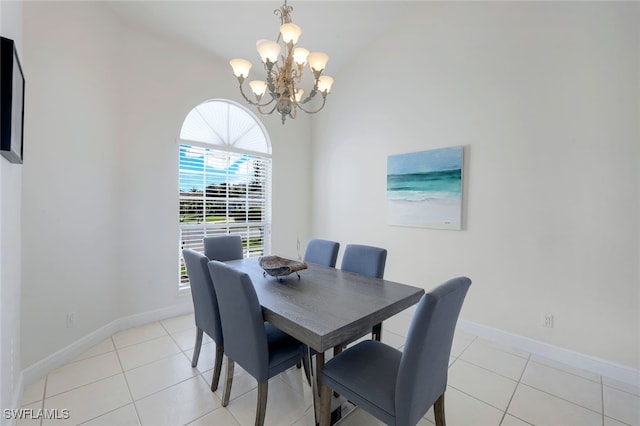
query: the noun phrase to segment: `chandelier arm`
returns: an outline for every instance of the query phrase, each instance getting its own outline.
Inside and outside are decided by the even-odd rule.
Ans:
[[[299,102],[298,101],[298,105],[304,104],[308,102],[313,98],[314,98],[318,91],[316,88],[314,88],[305,99],[304,99]],[[303,110],[304,112],[304,109]]]
[[[322,99],[322,103],[319,108],[314,111],[306,110],[306,109],[302,107],[301,103],[299,103],[297,104],[297,108],[299,108],[304,112],[310,114],[314,114],[318,112],[324,108],[326,100],[326,96],[327,95],[323,94]]]
[[[262,107],[267,106],[273,102],[274,101],[273,97],[270,101],[263,104],[253,101],[246,96],[243,89],[243,85],[244,84],[240,83],[239,87],[242,95],[245,100],[250,104],[257,107]]]
[[[262,111],[261,106],[258,106],[257,109],[260,114],[264,115],[268,115],[272,114],[275,110],[276,109],[276,105],[274,105],[272,109],[270,111],[266,112]],[[273,100],[268,103],[268,104],[262,106],[265,106],[273,102]]]

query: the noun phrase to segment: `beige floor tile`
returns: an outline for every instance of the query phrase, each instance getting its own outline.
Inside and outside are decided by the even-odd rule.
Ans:
[[[457,389],[499,409],[505,411],[516,388],[517,382],[475,365],[460,359],[453,364],[449,371],[448,385]]]
[[[640,426],[640,397],[617,389],[606,386],[603,387],[604,411],[605,416],[621,421],[632,426]]]
[[[159,322],[154,322],[148,324],[121,331],[112,336],[113,341],[116,348],[122,348],[131,345],[136,344],[155,339],[159,337],[168,335],[166,331]]]
[[[115,350],[112,339],[109,338],[94,346],[77,357],[74,361],[77,361],[89,358],[95,356],[104,354]]]
[[[268,399],[265,420],[265,426],[290,426],[299,419],[306,413],[306,403],[303,396],[299,395],[289,386],[277,377],[269,381]],[[255,420],[257,397],[257,389],[255,389],[230,402],[227,408],[242,426],[249,426],[254,424]]]
[[[456,357],[460,356],[463,351],[467,349],[476,338],[476,336],[471,335],[467,333],[463,332],[455,331],[454,338],[452,343],[451,356]]]
[[[560,370],[579,376],[597,383],[601,383],[601,378],[598,374],[581,369],[575,367],[567,364],[556,361],[535,354],[531,356],[531,361],[551,367]]]
[[[183,351],[190,350],[194,348],[196,337],[196,328],[192,327],[191,329],[182,330],[172,334],[171,335],[178,345]],[[203,345],[207,343],[214,342],[205,332],[203,335]]]
[[[82,424],[82,426],[139,426],[140,424],[135,408],[133,404],[129,404],[125,406],[102,415],[87,422]]]
[[[69,409],[69,417],[68,421],[55,420],[43,421],[43,426],[65,426],[69,424],[79,424],[102,415],[132,402],[123,374],[120,374],[68,391],[46,399],[44,405],[45,409],[57,409],[61,410],[65,409]]]
[[[381,421],[362,409],[358,408],[354,410],[338,422],[337,425],[342,426],[385,426],[385,423]]]
[[[215,342],[211,341],[211,342],[202,344],[196,368],[201,373],[207,373],[213,369],[215,365],[215,359],[216,349]],[[185,355],[188,359],[190,363],[191,362],[193,355],[194,348],[183,351]],[[224,366],[224,360],[223,363]]]
[[[406,338],[395,333],[387,330],[382,333],[382,342],[394,348],[398,349],[404,346]]]
[[[604,376],[602,378],[603,385],[618,389],[619,390],[636,395],[636,396],[640,396],[640,382],[636,384],[632,384],[623,382]]]
[[[411,320],[409,317],[402,315],[396,315],[388,319],[383,322],[383,336],[385,331],[389,331],[394,333],[399,336],[406,337],[407,335]]]
[[[175,317],[160,321],[161,324],[169,334],[173,334],[177,332],[189,329],[195,329],[195,324],[194,313],[184,315]]]
[[[335,425],[342,426],[384,426],[385,424],[364,410],[360,408],[356,408],[348,414]],[[432,424],[427,419],[422,418],[418,421],[417,426],[431,426]]]
[[[316,426],[314,413],[313,409],[309,408],[305,413],[306,414],[291,425],[293,426]],[[339,425],[339,423],[336,424]]]
[[[516,381],[519,380],[526,364],[527,360],[523,358],[503,351],[498,349],[493,346],[484,344],[475,340],[460,356],[459,358],[502,375]]]
[[[534,362],[530,362],[527,366],[520,382],[535,388],[584,407],[597,412],[602,413],[602,388],[601,384],[564,371]]]
[[[109,352],[105,354],[70,363],[59,368],[51,372],[47,377],[46,390],[46,394],[47,398],[83,385],[121,373],[122,371],[116,352]]]
[[[587,409],[560,398],[554,396],[520,383],[517,388],[508,410],[508,414],[510,414],[537,426],[602,426],[602,414]]]
[[[191,368],[189,361],[180,353],[179,353],[125,372],[126,379],[132,394],[134,402],[147,396],[198,375],[197,370]]]
[[[528,423],[509,414],[506,414],[500,424],[500,426],[530,426],[530,423]]]
[[[604,419],[604,426],[628,426],[627,424],[620,422],[614,419],[609,418],[605,416]]]
[[[230,397],[230,402],[244,395],[257,387],[257,381],[236,363],[234,366],[234,374]],[[220,381],[218,388],[214,393],[222,400],[223,396],[223,392],[227,369],[226,366],[226,359],[224,360]],[[207,373],[204,377],[210,387],[210,382],[211,376]]]
[[[476,339],[476,343],[491,347],[498,350],[514,355],[518,356],[525,359],[529,359],[531,355],[530,353],[511,346],[504,345],[496,342],[481,338]]]
[[[118,350],[120,361],[124,370],[127,371],[172,355],[180,353],[180,349],[170,336],[165,336],[125,347]]]
[[[221,407],[198,419],[193,422],[188,424],[188,426],[239,426],[239,423],[235,419],[231,413],[224,407]]]
[[[199,375],[190,379],[135,402],[135,404],[142,424],[153,426],[168,426],[183,425],[191,422],[220,407],[220,400],[209,388]]]
[[[25,387],[21,401],[22,405],[26,405],[31,404],[37,401],[40,401],[44,399],[44,394],[46,377],[44,377]]]
[[[313,403],[313,399],[311,387],[307,382],[303,367],[299,369],[294,367],[289,369],[277,376],[281,380],[287,384],[299,395],[303,396],[305,400],[306,409],[311,409]]]
[[[489,426],[498,425],[503,416],[504,412],[456,389],[448,386],[445,395],[445,417],[447,426]],[[424,417],[435,425],[435,421],[432,406]]]
[[[26,388],[22,400],[23,408],[42,409],[69,410],[70,418],[66,420],[45,420],[44,425],[64,426],[82,424],[93,426],[108,425],[209,425],[236,426],[253,425],[257,393],[255,380],[236,363],[230,405],[226,408],[219,407],[227,367],[225,360],[219,388],[214,394],[209,389],[214,362],[215,344],[206,335],[196,370],[190,367],[195,335],[193,313],[122,331],[88,350],[73,361]],[[621,382],[551,360],[481,339],[468,332],[457,330],[454,338],[450,361],[449,384],[445,399],[448,426],[596,426],[640,426],[640,387]],[[266,425],[314,426],[313,398],[302,369],[292,368],[270,381]],[[402,349],[413,314],[409,309],[384,322],[383,342]],[[339,425],[375,425],[379,423],[362,409],[349,410]],[[432,408],[420,422],[419,426],[434,425]],[[40,424],[40,419],[16,421],[17,426]]]

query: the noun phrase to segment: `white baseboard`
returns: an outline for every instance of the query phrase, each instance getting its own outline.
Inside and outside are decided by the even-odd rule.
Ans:
[[[497,343],[515,348],[584,370],[637,386],[640,384],[640,370],[588,355],[550,344],[507,332],[501,330],[464,320],[459,320],[457,325],[458,329]]]
[[[25,387],[57,368],[71,361],[94,346],[120,331],[152,322],[161,320],[193,312],[193,306],[190,300],[189,303],[182,304],[120,318],[113,321],[83,337],[41,360],[22,370],[21,377],[22,379],[21,384]],[[20,388],[20,396],[17,401],[20,402],[23,388]]]

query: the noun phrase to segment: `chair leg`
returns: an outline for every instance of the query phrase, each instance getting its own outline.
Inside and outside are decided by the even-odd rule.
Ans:
[[[264,424],[268,395],[268,381],[258,384],[258,393],[257,408],[256,413],[255,426],[263,426]]]
[[[211,391],[213,392],[217,390],[221,373],[222,363],[223,358],[224,354],[224,349],[223,344],[216,344],[215,362],[213,375],[211,387]]]
[[[446,426],[445,416],[445,412],[444,393],[434,402],[434,410],[435,420],[436,426]]]
[[[227,357],[227,368],[225,384],[223,395],[222,406],[224,407],[228,406],[230,395],[231,390],[234,371],[234,362],[231,358]]]
[[[201,348],[203,337],[203,330],[198,328],[196,330],[196,338],[193,355],[192,359],[192,363],[191,365],[194,369],[197,365]]]
[[[382,333],[382,323],[379,323],[372,328],[372,340],[378,341],[380,342],[381,341]]]

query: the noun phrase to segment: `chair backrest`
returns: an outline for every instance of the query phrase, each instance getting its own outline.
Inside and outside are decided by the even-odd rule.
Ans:
[[[383,278],[385,268],[387,253],[386,249],[364,245],[352,244],[348,244],[345,248],[341,265],[341,269],[344,270],[361,274],[376,278]]]
[[[244,257],[243,253],[242,238],[240,235],[220,235],[216,236],[205,237],[203,240],[204,244],[204,254],[211,260],[226,261],[240,259]]]
[[[190,282],[191,292],[194,308],[194,314],[196,326],[202,330],[214,340],[217,344],[222,344],[223,340],[217,296],[211,278],[207,265],[209,259],[201,253],[190,249],[183,249],[183,255],[188,275]]]
[[[321,239],[312,239],[308,242],[303,259],[306,262],[310,262],[331,267],[335,267],[337,259],[340,244],[337,242]]]
[[[447,281],[422,297],[418,305],[410,326],[399,369],[395,397],[397,424],[416,424],[446,389],[448,367],[453,337],[457,320],[471,282],[468,277],[458,277]]]
[[[261,305],[258,300],[251,278],[247,274],[218,261],[210,261],[208,266],[218,297],[223,334],[225,338],[224,345],[225,354],[236,362],[260,383],[268,380],[268,345]]]

